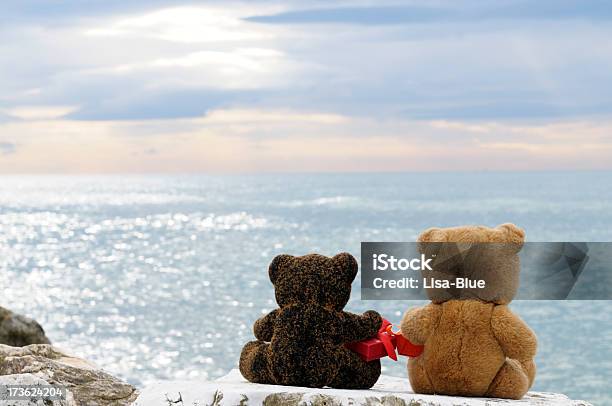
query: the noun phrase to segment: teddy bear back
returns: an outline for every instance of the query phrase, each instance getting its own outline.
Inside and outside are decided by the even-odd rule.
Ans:
[[[276,256],[269,267],[269,276],[275,290],[276,301],[281,308],[294,304],[311,304],[324,307],[330,307],[339,311],[343,309],[349,299],[351,291],[351,284],[357,274],[358,264],[354,257],[348,253],[341,253],[331,257],[324,256],[319,254],[309,254],[297,257],[285,254]]]
[[[429,297],[434,303],[441,303],[454,299],[472,299],[499,304],[508,304],[514,297],[518,289],[520,268],[519,252],[524,242],[525,232],[513,224],[508,223],[492,228],[481,226],[464,226],[448,228],[431,228],[423,232],[418,239],[419,251],[432,259],[432,271],[423,271],[423,277],[456,283],[459,278],[467,278],[475,283],[484,280],[484,287],[471,285],[462,288],[452,287],[431,287],[425,288]]]

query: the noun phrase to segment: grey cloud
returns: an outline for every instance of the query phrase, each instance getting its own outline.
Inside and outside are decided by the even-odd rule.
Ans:
[[[518,1],[479,3],[474,3],[469,1],[440,3],[422,2],[408,5],[378,6],[309,8],[300,10],[292,10],[275,14],[248,17],[247,20],[256,22],[284,24],[297,23],[301,24],[312,23],[341,23],[371,25],[389,25],[446,22],[479,22],[491,20],[554,20],[573,19],[606,20],[612,19],[612,8],[607,0],[592,0],[587,2],[579,0],[540,0],[538,1]]]
[[[300,10],[311,3],[291,4],[289,12],[250,20],[285,23],[283,27],[265,26],[278,37],[269,42],[256,40],[219,45],[178,43],[153,39],[83,36],[89,25],[58,29],[41,18],[37,29],[29,29],[20,17],[12,20],[21,30],[0,29],[5,38],[0,55],[0,86],[6,89],[0,107],[6,109],[21,105],[57,105],[80,106],[67,117],[76,120],[140,120],[197,117],[217,108],[275,108],[326,112],[360,116],[399,116],[411,118],[496,119],[564,118],[611,114],[612,110],[612,58],[603,45],[612,34],[612,28],[590,21],[611,17],[600,0],[579,9],[576,1],[544,1],[540,2],[504,1],[493,6],[486,2],[444,3],[433,10],[427,7],[428,2],[410,6]],[[285,59],[301,63],[299,73],[282,84],[248,88],[205,88],[184,78],[206,77],[206,65],[190,68],[158,68],[133,72],[116,72],[109,68],[166,58],[176,58],[215,47],[231,56],[231,51],[242,47],[273,48]],[[13,15],[40,17],[59,12],[40,2],[25,1],[22,8],[11,6]],[[129,11],[144,11],[144,1],[131,10],[114,1],[107,12],[100,11],[102,2],[94,2],[89,12],[100,20]],[[57,6],[77,15],[84,2]],[[313,29],[296,22],[330,22]],[[168,3],[160,1],[146,7],[161,7]],[[26,90],[38,87],[41,91],[31,95]],[[504,14],[506,21],[490,21]]]
[[[0,154],[3,155],[9,155],[15,153],[17,149],[17,145],[15,143],[9,142],[0,142]]]

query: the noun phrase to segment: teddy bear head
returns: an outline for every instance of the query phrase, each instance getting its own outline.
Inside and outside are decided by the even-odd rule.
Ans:
[[[518,289],[520,268],[519,253],[523,245],[525,236],[524,231],[513,224],[507,223],[493,228],[482,226],[465,226],[449,228],[431,228],[423,232],[418,239],[418,247],[420,252],[433,259],[431,265],[432,271],[423,271],[423,277],[454,282],[453,287],[430,287],[426,289],[429,297],[434,303],[440,303],[453,299],[472,299],[499,304],[508,304],[514,297]],[[484,287],[480,286],[454,287],[458,278],[467,278],[473,281],[484,280]]]
[[[314,304],[332,308],[336,310],[342,310],[348,301],[350,296],[352,282],[357,274],[358,266],[357,262],[353,256],[347,253],[341,253],[331,257],[315,254],[310,254],[298,257],[285,254],[276,256],[269,267],[269,277],[275,289],[276,301],[280,307],[301,303]]]

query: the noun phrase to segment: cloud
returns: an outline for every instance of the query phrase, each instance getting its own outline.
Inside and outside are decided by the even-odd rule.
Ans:
[[[204,119],[207,124],[217,125],[236,124],[254,124],[293,123],[297,124],[304,123],[329,124],[340,124],[349,122],[351,120],[343,115],[312,112],[299,112],[288,110],[273,110],[241,109],[223,109],[210,112]]]
[[[196,118],[166,119],[162,120],[78,121],[64,119],[7,122],[0,124],[0,134],[20,134],[19,154],[6,154],[0,162],[0,173],[46,173],[205,172],[235,173],[241,172],[410,171],[612,169],[608,158],[612,153],[612,120],[590,121],[574,120],[540,123],[515,123],[491,121],[474,123],[469,121],[388,119],[364,118],[310,111],[255,109],[218,109]]]
[[[579,0],[541,0],[537,2],[523,1],[512,1],[500,3],[464,2],[460,4],[456,2],[439,2],[421,5],[406,5],[352,6],[311,8],[286,11],[274,14],[250,16],[245,20],[266,23],[286,24],[291,23],[309,24],[333,23],[377,25],[421,24],[426,23],[479,22],[491,20],[531,20],[587,19],[598,21],[612,19],[612,10],[606,0],[590,1],[586,3]]]
[[[78,110],[68,115],[68,118],[78,120],[154,120],[189,117],[198,117],[210,110],[216,108],[233,99],[238,100],[247,96],[243,93],[222,92],[217,89],[203,89],[161,90],[148,89],[137,91],[126,91],[113,97],[92,101],[88,103]]]
[[[25,120],[45,120],[63,117],[77,110],[79,108],[72,106],[19,106],[8,109],[4,109],[4,113],[12,117]]]
[[[0,17],[0,88],[0,136],[19,134],[18,153],[3,155],[0,171],[44,172],[73,171],[210,171],[385,170],[543,168],[607,168],[612,104],[612,27],[608,23],[610,13],[599,0],[583,7],[570,0],[534,2],[510,0],[494,4],[479,1],[401,2],[345,1],[341,7],[324,2],[171,2],[162,0],[126,2],[94,2],[49,3],[25,0],[26,8],[11,4]]]
[[[175,42],[192,43],[212,43],[220,41],[235,41],[258,40],[270,38],[271,34],[255,25],[244,22],[240,17],[255,9],[243,6],[219,7],[209,5],[205,7],[182,7],[166,8],[143,14],[129,17],[121,18],[105,27],[89,29],[85,33],[92,36],[146,37]]]
[[[157,84],[156,87],[193,88],[228,89],[239,89],[246,90],[266,87],[274,87],[283,82],[283,77],[290,75],[292,70],[300,69],[285,59],[285,55],[281,52],[273,49],[259,48],[239,48],[230,50],[218,51],[201,51],[175,57],[163,58],[124,64],[97,69],[89,73],[95,75],[122,76],[126,75],[135,76],[153,76],[168,77],[168,71],[173,71],[173,76]]]
[[[5,40],[0,46],[0,85],[7,90],[0,97],[0,108],[11,109],[21,105],[51,104],[56,105],[79,105],[80,109],[69,116],[82,119],[130,119],[199,116],[208,109],[236,101],[253,102],[253,90],[272,92],[292,86],[303,73],[302,67],[310,63],[297,61],[278,46],[278,38],[285,30],[242,21],[242,17],[251,14],[257,7],[235,4],[230,7],[207,5],[195,7],[173,7],[129,15],[102,15],[84,20],[78,18],[60,25],[19,24],[14,22],[0,29]],[[276,10],[280,8],[263,5],[263,10]]]
[[[275,14],[249,16],[245,20],[254,22],[283,24],[294,23],[319,23],[342,23],[376,25],[415,23],[453,19],[464,19],[468,16],[459,10],[450,10],[446,8],[436,7],[402,6],[374,6],[345,7],[330,7],[300,10],[292,10]]]
[[[75,19],[84,18],[97,18],[102,16],[107,17],[124,13],[140,13],[148,11],[153,7],[169,7],[177,3],[173,0],[131,0],[127,2],[123,0],[98,0],[76,1],[63,1],[49,2],[45,0],[21,0],[3,2],[3,11],[0,15],[0,21],[7,24],[17,22],[28,24],[52,21],[54,26],[73,23]]]
[[[104,13],[96,1],[90,7],[80,4],[50,6],[36,2],[29,13],[26,8],[10,7],[7,13],[12,15],[0,29],[0,86],[6,89],[0,97],[0,109],[7,110],[22,106],[80,106],[67,117],[82,120],[129,120],[197,117],[213,109],[230,108],[288,109],[365,117],[399,117],[428,120],[565,119],[609,114],[612,110],[612,46],[606,39],[612,35],[612,27],[601,23],[609,14],[598,1],[585,8],[572,1],[533,3],[510,1],[495,6],[480,2],[435,2],[390,3],[344,2],[342,8],[323,3],[275,2],[234,3],[194,2],[138,2],[126,6],[114,1]],[[61,9],[72,18],[62,18],[52,25],[40,16],[60,14]],[[305,18],[317,26],[297,23]],[[258,14],[269,17],[250,18]]]
[[[0,154],[3,155],[7,155],[12,154],[16,152],[17,147],[15,143],[7,142],[0,142]]]

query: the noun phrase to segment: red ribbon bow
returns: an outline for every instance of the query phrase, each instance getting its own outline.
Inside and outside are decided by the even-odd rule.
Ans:
[[[412,344],[409,340],[402,336],[400,331],[396,332],[392,330],[393,325],[388,320],[384,319],[375,337],[361,341],[346,344],[347,348],[358,353],[363,360],[368,361],[379,359],[383,357],[388,356],[395,361],[397,361],[397,354],[412,357],[417,357],[423,352],[424,346]]]

